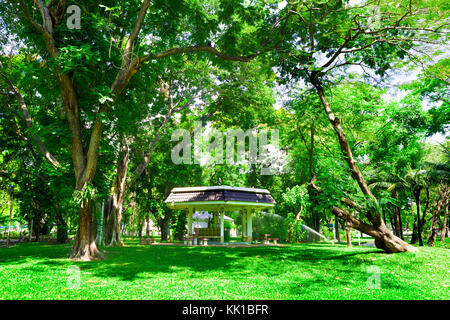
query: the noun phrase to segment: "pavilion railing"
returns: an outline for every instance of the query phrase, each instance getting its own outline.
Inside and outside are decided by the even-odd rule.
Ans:
[[[201,237],[201,236],[205,236],[205,237],[209,236],[213,236],[220,237],[220,229],[218,228],[199,228],[198,231],[197,235]]]

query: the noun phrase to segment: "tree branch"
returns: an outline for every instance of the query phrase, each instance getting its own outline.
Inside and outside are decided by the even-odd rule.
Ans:
[[[191,47],[169,49],[169,50],[158,53],[146,55],[140,58],[140,62],[147,61],[153,59],[158,59],[173,55],[180,54],[196,52],[208,52],[216,56],[225,60],[236,61],[249,62],[257,56],[263,53],[269,51],[267,50],[262,52],[249,55],[245,56],[235,56],[226,54],[219,51],[211,46],[189,46]]]
[[[160,138],[160,133],[162,129],[166,126],[172,114],[181,111],[189,106],[195,98],[197,94],[200,90],[202,86],[202,82],[191,98],[184,104],[180,107],[176,108],[183,99],[180,99],[175,105],[171,105],[167,113],[163,122],[152,141],[151,140],[150,146],[142,161],[135,170],[134,174],[137,176],[140,176],[144,170],[149,161],[156,143]]]
[[[43,32],[45,31],[43,27],[43,26],[38,23],[32,18],[31,17],[26,6],[23,1],[24,0],[19,0],[19,3],[21,7],[26,19],[37,29],[41,32]]]
[[[33,128],[33,123],[26,105],[24,101],[23,97],[20,93],[17,87],[14,86],[12,82],[8,79],[6,75],[0,72],[0,74],[5,80],[9,85],[9,86],[17,100],[22,111],[24,119],[26,123],[28,128]],[[60,163],[56,159],[48,150],[43,144],[39,135],[34,135],[33,138],[38,148],[45,158],[53,167],[57,168],[61,168]]]
[[[150,0],[144,0],[141,7],[138,17],[136,21],[133,29],[126,43],[125,49],[124,51],[123,58],[127,60],[129,63],[130,59],[129,55],[131,52],[134,44],[139,34],[142,27],[143,22],[150,4]]]

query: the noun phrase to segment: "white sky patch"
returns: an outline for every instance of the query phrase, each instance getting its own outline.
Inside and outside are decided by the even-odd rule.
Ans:
[[[364,0],[350,0],[348,4],[349,7],[353,7],[354,6],[359,5],[364,2],[362,1]]]
[[[424,139],[425,142],[432,144],[439,144],[443,143],[446,139],[448,136],[449,138],[449,134],[447,131],[446,134],[437,133],[431,136]]]
[[[283,1],[279,3],[278,4],[278,10],[282,10],[283,9],[287,6],[288,2],[287,1]]]

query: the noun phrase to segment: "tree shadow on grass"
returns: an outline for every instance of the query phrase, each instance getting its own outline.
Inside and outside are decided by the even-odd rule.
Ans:
[[[68,252],[71,245],[65,244],[61,245],[57,245],[50,243],[39,242],[37,243],[31,242],[33,243],[22,243],[10,248],[0,249],[0,266],[3,265],[21,264],[25,262],[30,259],[40,259],[44,260],[51,259],[61,259],[68,258]]]
[[[355,268],[362,264],[361,260],[363,256],[380,252],[375,249],[369,250],[365,249],[360,251],[356,249],[349,251],[335,247],[317,245],[277,247],[196,247],[174,246],[145,246],[135,245],[105,249],[105,260],[86,262],[75,262],[66,258],[69,249],[69,245],[53,246],[26,246],[20,250],[20,246],[13,251],[6,253],[0,252],[0,265],[20,264],[31,259],[38,259],[37,265],[52,267],[76,265],[93,276],[107,278],[115,278],[125,281],[133,281],[140,278],[154,278],[166,274],[177,274],[183,277],[196,278],[205,278],[205,274],[212,272],[236,279],[252,276],[256,273],[263,272],[273,277],[284,274],[283,265],[279,261],[302,268],[313,275],[321,268],[329,268],[343,266],[349,268],[342,271],[348,273],[351,268]],[[320,282],[321,273],[317,272],[317,278]]]
[[[151,246],[147,248],[132,247],[114,248],[106,251],[106,260],[94,262],[81,262],[76,264],[83,270],[88,270],[93,276],[109,278],[114,277],[126,281],[132,281],[138,278],[143,277],[148,278],[157,276],[164,273],[191,272],[195,272],[202,273],[210,271],[227,271],[232,269],[232,265],[236,263],[236,258],[225,254],[216,250],[209,250],[206,248],[198,248],[162,246]]]
[[[302,264],[305,268],[313,267],[318,260],[328,261],[334,261],[338,260],[344,263],[353,256],[361,254],[373,253],[373,251],[367,252],[349,252],[340,254],[334,250],[323,249],[318,253],[316,249],[296,248],[291,250],[287,247],[280,248],[272,247],[238,248],[208,247],[154,246],[145,247],[135,246],[107,249],[106,259],[102,261],[76,263],[81,269],[88,271],[94,276],[108,278],[112,277],[127,281],[131,281],[141,277],[149,278],[164,274],[170,274],[179,273],[184,275],[188,274],[190,278],[205,277],[204,273],[213,271],[237,279],[259,271],[275,276],[284,272],[281,268],[275,268],[274,263],[283,259],[289,263]]]

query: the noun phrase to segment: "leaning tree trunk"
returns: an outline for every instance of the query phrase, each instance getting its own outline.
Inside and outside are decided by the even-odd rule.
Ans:
[[[417,249],[411,246],[404,241],[393,234],[387,229],[381,216],[377,199],[374,197],[354,159],[353,154],[345,134],[340,124],[340,119],[335,116],[328,101],[327,101],[318,72],[313,72],[310,76],[310,81],[314,86],[330,122],[337,136],[343,156],[351,172],[353,179],[357,182],[360,189],[365,196],[373,202],[374,206],[370,209],[363,212],[370,223],[366,224],[355,218],[348,212],[336,207],[333,208],[333,213],[348,222],[354,228],[375,238],[375,245],[379,248],[387,252],[395,252],[416,251]]]
[[[331,210],[335,216],[340,218],[349,223],[351,227],[363,233],[375,238],[375,243],[376,247],[381,249],[389,253],[406,252],[410,252],[417,251],[417,249],[411,246],[388,230],[385,225],[375,227],[372,225],[363,222],[359,220],[352,216],[352,214],[341,208],[335,207]]]

